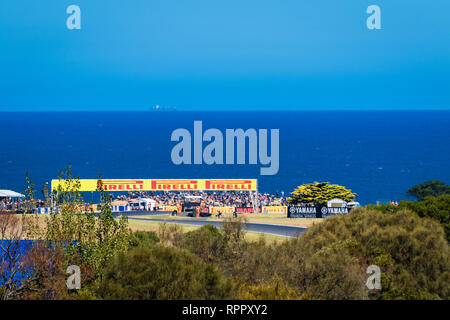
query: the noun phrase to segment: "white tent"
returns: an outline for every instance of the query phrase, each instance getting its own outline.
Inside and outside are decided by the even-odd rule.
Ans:
[[[333,199],[327,202],[327,207],[346,207],[347,203],[346,201],[339,199]]]
[[[5,197],[10,198],[8,197],[17,198],[21,198],[25,197],[24,195],[10,190],[0,190],[0,197]]]
[[[352,208],[359,207],[360,205],[360,203],[358,202],[348,202],[347,205],[347,207]]]
[[[139,198],[130,203],[131,207],[135,209],[141,209],[151,211],[153,211],[155,207],[156,203],[156,201],[152,199],[146,198]]]

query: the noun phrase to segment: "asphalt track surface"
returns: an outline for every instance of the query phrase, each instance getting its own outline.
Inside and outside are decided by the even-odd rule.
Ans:
[[[300,235],[308,229],[304,227],[268,224],[252,223],[245,223],[246,228],[245,229],[246,231],[251,232],[269,234],[281,236],[292,237],[296,237]],[[185,225],[196,225],[194,226],[212,225],[221,228],[223,223],[219,221],[212,221],[199,218],[188,218],[181,220],[166,218],[168,219],[151,218],[137,217],[140,215],[152,215],[156,216],[161,215],[167,215],[167,213],[153,213],[147,212],[143,213],[139,212],[127,212],[123,215],[129,216],[128,220],[134,220],[173,223]]]

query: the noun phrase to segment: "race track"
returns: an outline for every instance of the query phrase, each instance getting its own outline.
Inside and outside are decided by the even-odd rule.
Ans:
[[[295,226],[275,225],[271,224],[249,223],[245,223],[246,231],[260,233],[276,235],[281,236],[292,237],[296,237],[302,234],[308,228]],[[136,217],[140,214],[126,212],[129,220],[137,220],[155,222],[161,222],[200,226],[207,225],[209,224],[221,228],[223,223],[219,221],[213,221],[202,219],[196,218],[192,218],[180,220],[167,218],[169,219],[150,218]],[[149,214],[148,212],[144,215],[167,215],[165,214]]]

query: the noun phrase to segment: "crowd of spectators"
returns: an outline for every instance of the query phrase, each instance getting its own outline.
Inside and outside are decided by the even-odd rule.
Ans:
[[[128,201],[139,198],[147,198],[155,200],[159,206],[166,206],[176,205],[185,200],[185,196],[200,196],[205,206],[223,206],[246,207],[251,207],[253,202],[249,192],[241,191],[223,191],[219,192],[213,191],[191,191],[189,192],[131,192],[126,195],[119,195],[115,198],[118,200],[124,200]],[[283,206],[287,205],[287,199],[283,192],[274,195],[267,193],[259,193],[257,194],[259,204],[263,206]]]
[[[252,198],[254,195],[244,191],[223,191],[219,192],[213,191],[200,191],[178,192],[156,192],[151,191],[147,192],[130,192],[127,194],[119,194],[114,199],[111,193],[111,200],[121,200],[129,202],[139,198],[146,198],[155,200],[158,206],[177,206],[185,201],[185,196],[194,196],[201,197],[202,206],[210,206],[225,207],[229,206],[238,207],[252,207],[254,202]],[[282,192],[277,194],[261,193],[257,194],[259,206],[287,206],[287,198]],[[0,211],[21,211],[30,201],[20,198],[16,199],[4,198],[0,198]],[[48,202],[41,200],[34,200],[32,207],[39,208],[48,207]]]
[[[24,200],[20,199],[0,198],[0,211],[4,211],[9,210],[15,211],[20,210],[25,202]]]
[[[47,207],[48,205],[46,201],[42,200],[35,200],[31,201],[23,198],[0,198],[0,211],[23,211],[25,207],[33,207],[40,208]]]

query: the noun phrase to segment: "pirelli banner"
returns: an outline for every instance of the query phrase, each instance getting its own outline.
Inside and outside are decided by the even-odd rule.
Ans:
[[[261,211],[263,213],[275,213],[286,214],[287,212],[288,207],[286,206],[262,206]]]
[[[257,191],[257,179],[102,179],[100,184],[98,179],[80,179],[80,191],[98,191],[102,185],[105,191],[119,191],[123,192],[132,191],[212,191]],[[52,189],[57,191],[59,187],[64,188],[65,180],[52,180]]]
[[[209,209],[209,213],[214,214],[216,214],[220,212],[223,214],[226,213],[234,213],[235,211],[235,207],[218,207],[210,206]]]

